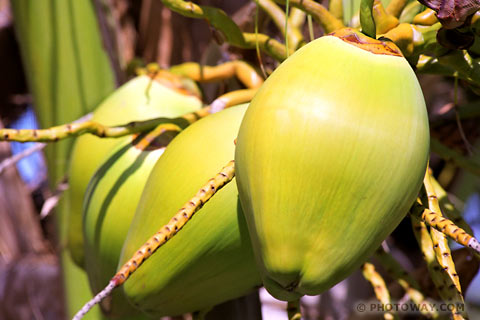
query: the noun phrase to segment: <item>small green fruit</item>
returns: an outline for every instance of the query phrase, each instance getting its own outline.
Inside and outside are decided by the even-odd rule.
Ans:
[[[238,190],[265,288],[275,297],[284,300],[292,300],[304,295],[316,295],[328,289],[346,277],[361,265],[402,220],[419,191],[426,168],[429,149],[429,130],[424,98],[414,72],[395,45],[372,39],[349,29],[317,39],[301,48],[273,72],[256,95],[246,113],[239,132],[235,158]]]
[[[203,105],[196,95],[189,95],[175,90],[156,80],[152,81],[148,76],[139,76],[126,83],[105,100],[95,111],[92,120],[97,121],[105,125],[119,125],[134,121],[145,120],[158,117],[177,117],[183,114],[197,110]],[[92,135],[84,135],[77,139],[72,152],[69,174],[69,180],[70,188],[67,193],[67,198],[69,203],[68,232],[68,247],[74,262],[83,267],[84,261],[82,223],[82,207],[84,195],[88,184],[95,171],[105,159],[105,158],[119,142],[131,141],[131,137],[112,139],[99,138]]]
[[[123,285],[123,289],[132,304],[149,315],[157,318],[166,315],[176,315],[204,309],[245,294],[261,283],[256,267],[245,221],[239,205],[236,185],[232,181],[216,193],[174,237],[156,251]],[[179,209],[211,178],[234,157],[234,143],[246,106],[237,106],[212,115],[198,121],[179,134],[168,147],[153,169],[145,188],[123,249],[120,266],[130,258],[143,243],[161,227],[166,224]]]

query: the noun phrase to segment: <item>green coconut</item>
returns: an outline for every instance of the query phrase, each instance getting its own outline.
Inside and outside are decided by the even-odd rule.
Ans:
[[[171,316],[205,309],[226,301],[246,294],[262,283],[257,271],[245,220],[241,211],[235,182],[231,182],[217,192],[174,237],[156,251],[123,285],[124,292],[132,304],[152,317]],[[169,221],[186,202],[197,193],[200,188],[234,157],[234,143],[246,106],[237,106],[212,115],[198,121],[179,134],[168,147],[153,169],[145,188],[123,249],[119,267],[128,260],[148,238]]]
[[[145,120],[158,117],[177,117],[183,114],[197,110],[203,105],[200,100],[195,94],[186,94],[186,91],[167,86],[164,79],[162,83],[145,76],[139,76],[126,83],[111,95],[95,110],[92,120],[109,126],[124,124],[133,121]],[[82,222],[82,205],[85,192],[88,184],[95,171],[105,159],[105,158],[120,141],[124,142],[133,140],[131,136],[116,139],[108,138],[101,138],[91,135],[84,135],[78,138],[73,148],[69,172],[69,183],[70,187],[67,194],[69,204],[68,231],[68,245],[72,258],[82,268],[84,264]]]
[[[90,181],[85,195],[83,209],[83,220],[85,267],[89,280],[92,292],[97,293],[104,288],[115,273],[123,244],[127,234],[146,181],[155,163],[164,151],[167,144],[173,137],[166,132],[145,147],[143,139],[144,135],[139,136],[132,142],[120,142],[95,173]],[[112,296],[102,301],[101,307],[105,314],[114,317],[139,314],[139,311],[133,309],[123,297],[120,290],[116,290]]]
[[[293,300],[303,295],[320,294],[348,276],[364,262],[401,221],[414,201],[422,183],[426,168],[429,149],[429,128],[425,104],[421,89],[414,73],[398,48],[392,43],[375,40],[349,29],[344,29],[335,34],[322,37],[301,48],[274,71],[258,92],[247,111],[240,128],[235,156],[237,184],[262,279],[267,290],[278,299]]]

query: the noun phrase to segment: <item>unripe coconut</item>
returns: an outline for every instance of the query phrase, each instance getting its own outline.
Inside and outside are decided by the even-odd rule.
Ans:
[[[328,289],[349,275],[363,263],[402,220],[420,189],[426,168],[429,148],[429,129],[425,104],[421,89],[414,73],[400,51],[393,43],[374,40],[350,29],[345,29],[334,34],[322,37],[301,48],[274,71],[258,92],[247,111],[240,128],[235,156],[237,181],[240,197],[265,288],[275,297],[284,300],[292,300],[304,295],[316,295]]]
[[[256,269],[250,241],[245,220],[241,211],[235,182],[231,182],[218,191],[173,238],[155,252],[123,285],[123,290],[134,306],[156,318],[166,315],[177,315],[204,309],[248,293],[261,283],[260,277]],[[179,134],[168,147],[153,169],[146,185],[122,252],[121,265],[133,255],[143,243],[161,227],[166,224],[189,199],[194,196],[203,185],[234,157],[234,143],[246,106],[237,106],[212,115],[198,121]]]
[[[97,293],[107,285],[111,277],[115,274],[122,247],[146,182],[149,175],[155,163],[164,151],[166,146],[174,136],[168,132],[164,132],[150,143],[145,145],[144,135],[140,135],[132,142],[121,142],[117,146],[98,169],[90,181],[85,195],[83,209],[83,223],[85,258],[85,267],[93,294]],[[111,297],[104,299],[101,304],[102,309],[105,314],[114,317],[139,314],[140,312],[133,309],[123,297],[121,290],[116,290]]]
[[[198,97],[181,87],[180,80],[171,75],[165,80],[166,73],[162,73],[163,78],[158,78],[153,81],[148,76],[139,76],[128,82],[113,93],[95,110],[92,120],[109,126],[125,124],[132,121],[137,121],[160,117],[176,117],[199,109],[203,105]],[[72,258],[78,265],[83,267],[84,262],[82,224],[82,207],[83,199],[88,183],[96,170],[119,141],[131,141],[132,136],[117,139],[101,138],[91,135],[84,135],[78,138],[73,148],[69,172],[69,183],[70,187],[67,194],[69,204],[68,231],[68,245]],[[169,82],[173,86],[166,86]]]

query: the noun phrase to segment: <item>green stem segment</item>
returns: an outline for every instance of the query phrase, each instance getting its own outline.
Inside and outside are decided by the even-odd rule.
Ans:
[[[241,30],[225,12],[215,7],[203,6],[198,5],[192,2],[179,0],[162,0],[163,4],[170,9],[184,16],[192,18],[205,19],[209,25],[219,31],[227,42],[233,45],[242,47],[244,43]]]
[[[295,15],[295,21],[291,21],[291,16],[288,16],[288,12],[286,13],[272,0],[256,0],[257,5],[259,5],[270,17],[276,26],[282,33],[286,41],[286,46],[290,49],[294,50],[303,41],[303,37],[298,26],[293,23],[294,22],[300,25],[299,21],[301,21],[301,15],[305,13],[301,11]]]
[[[272,57],[278,61],[282,61],[286,59],[287,55],[287,50],[285,46],[278,41],[271,37],[267,35],[260,33],[257,34],[253,33],[243,33],[245,44],[245,48],[255,49],[258,43],[259,49]]]
[[[467,319],[461,313],[461,309],[463,306],[463,297],[456,289],[455,285],[445,270],[441,266],[437,260],[432,239],[430,234],[427,229],[426,224],[418,218],[418,214],[413,213],[410,215],[413,229],[417,241],[421,249],[429,271],[430,276],[442,300],[453,302],[451,311],[455,319]],[[419,208],[412,208],[412,211],[419,210]]]
[[[264,77],[265,78],[269,77],[268,76],[263,63],[262,56],[260,50],[258,38],[258,28],[259,10],[259,6],[257,3],[255,13],[254,32],[256,40],[255,43],[255,48],[259,66],[261,70]]]
[[[308,26],[309,33],[310,39],[310,41],[313,41],[315,39],[313,27],[312,16],[310,14],[307,16]]]
[[[300,9],[311,15],[322,27],[326,33],[330,33],[341,28],[345,27],[342,21],[338,19],[331,13],[322,5],[312,0],[289,0],[289,5]],[[285,4],[285,0],[274,0],[279,3]]]
[[[258,40],[260,49],[280,62],[286,58],[286,49],[284,45],[264,34],[255,35],[255,33],[243,33],[231,18],[227,16],[225,12],[215,7],[201,6],[191,2],[179,0],[162,0],[163,4],[170,9],[184,16],[192,18],[203,19],[207,21],[207,23],[220,33],[223,39],[220,40],[225,40],[230,44],[242,48],[254,49]]]
[[[105,297],[109,296],[114,289],[124,283],[129,277],[134,272],[140,267],[142,263],[152,255],[161,246],[174,236],[175,236],[192,217],[205,203],[211,199],[214,194],[231,181],[235,176],[234,160],[232,160],[200,189],[195,196],[185,203],[183,207],[173,216],[171,220],[150,238],[148,239],[146,243],[139,248],[133,257],[124,264],[117,273],[110,281],[106,288],[96,295],[93,299],[86,303],[82,309],[73,317],[73,320],[80,320],[86,315],[91,308],[102,301]]]
[[[56,142],[60,140],[88,133],[101,137],[119,137],[135,133],[149,131],[166,120],[171,122],[172,119],[159,118],[150,120],[134,122],[121,126],[112,127],[106,126],[94,121],[89,121],[78,123],[73,123],[39,130],[23,129],[19,130],[15,129],[0,129],[0,141],[36,142]],[[165,131],[173,130],[174,131],[180,131],[180,127],[174,124],[169,123],[165,123]]]
[[[370,37],[375,39],[376,37],[376,27],[373,15],[373,10],[374,0],[361,0],[360,7],[360,20],[362,32],[366,35]]]
[[[228,92],[214,100],[211,105],[194,112],[183,115],[177,118],[158,118],[141,121],[131,122],[127,124],[119,126],[106,126],[94,121],[76,122],[46,129],[23,129],[19,130],[15,129],[0,129],[0,141],[37,142],[56,142],[60,140],[89,133],[102,138],[116,138],[132,134],[149,131],[160,125],[166,131],[180,131],[196,121],[211,114],[232,106],[251,101],[258,89],[255,88],[251,89],[245,89]]]
[[[416,280],[409,274],[393,256],[388,253],[381,247],[375,252],[375,257],[380,263],[385,270],[392,278],[396,280],[405,291],[413,302],[418,306],[422,314],[428,317],[432,318],[436,318],[439,314],[437,312],[428,308],[429,302],[425,299],[425,295],[420,291],[420,287]]]
[[[287,305],[287,309],[288,319],[291,320],[301,320],[302,315],[301,312],[300,304],[300,300],[298,299],[299,300],[289,301]]]

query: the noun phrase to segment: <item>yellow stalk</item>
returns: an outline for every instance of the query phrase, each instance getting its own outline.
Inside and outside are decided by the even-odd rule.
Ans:
[[[343,22],[337,18],[332,14],[322,5],[312,0],[289,0],[289,4],[292,6],[300,9],[311,15],[322,27],[324,29],[325,33],[329,33],[344,27]],[[274,0],[279,3],[285,4],[285,0]]]
[[[425,297],[423,293],[420,291],[420,287],[416,280],[407,272],[393,256],[388,253],[381,247],[375,252],[375,257],[380,263],[385,270],[392,278],[396,280],[405,291],[414,303],[419,306],[419,310],[426,316],[429,316],[433,318],[437,318],[438,314],[435,310],[430,310],[430,308],[422,308],[422,306],[428,306],[429,302]]]
[[[85,304],[83,308],[74,316],[73,320],[80,320],[87,314],[89,310],[102,301],[105,297],[109,296],[114,289],[124,283],[129,277],[133,273],[140,267],[142,263],[152,255],[158,248],[164,244],[171,238],[177,234],[182,228],[192,217],[213,195],[234,178],[235,174],[234,161],[232,160],[200,189],[195,196],[185,203],[183,207],[173,216],[169,223],[162,227],[140,247],[133,257],[124,264],[110,281],[108,285],[91,300]]]
[[[375,269],[374,265],[370,263],[366,262],[362,267],[362,273],[366,280],[370,282],[374,290],[377,299],[386,307],[383,309],[387,310],[386,306],[391,305],[391,301],[390,294],[383,278]],[[384,316],[384,320],[391,320],[398,319],[397,315],[391,311],[385,311]]]
[[[428,8],[422,12],[418,13],[414,18],[412,22],[413,23],[419,25],[431,26],[432,25],[438,22],[435,11],[431,9]]]
[[[425,223],[418,218],[418,213],[411,214],[412,225],[415,236],[422,252],[427,265],[430,276],[439,294],[443,301],[447,301],[453,303],[452,308],[452,314],[455,320],[468,319],[465,311],[462,293],[457,291],[456,287],[448,273],[442,268],[437,259],[431,235],[428,231]],[[414,208],[413,211],[420,209]]]

